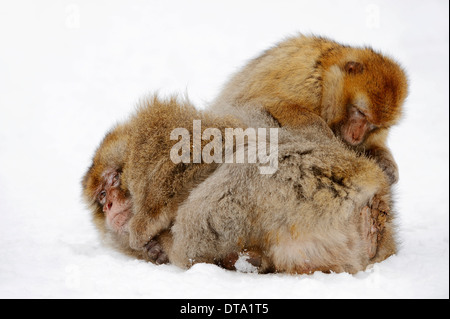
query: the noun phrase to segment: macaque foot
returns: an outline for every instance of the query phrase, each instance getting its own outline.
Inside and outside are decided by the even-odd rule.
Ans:
[[[227,255],[219,264],[224,268],[230,270],[236,270],[242,272],[258,272],[262,264],[262,256],[258,253],[254,251],[239,252],[241,253],[234,252]]]
[[[155,240],[150,240],[145,246],[150,261],[158,265],[167,263],[169,262],[167,254],[164,251],[161,245]]]
[[[381,239],[387,218],[388,214],[389,207],[385,201],[381,199],[378,195],[375,195],[370,206],[366,206],[361,210],[360,214],[362,218],[362,231],[363,237],[367,244],[367,253],[370,260],[377,254],[378,244]]]

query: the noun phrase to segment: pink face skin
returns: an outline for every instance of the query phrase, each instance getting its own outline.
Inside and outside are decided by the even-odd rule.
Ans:
[[[350,106],[348,112],[348,117],[346,122],[342,125],[340,129],[340,133],[343,139],[352,146],[356,146],[362,143],[365,139],[367,133],[376,127],[368,121],[366,115],[364,114],[354,106]]]
[[[109,229],[120,234],[121,233],[126,230],[127,223],[132,216],[131,203],[130,199],[123,195],[123,192],[120,188],[120,172],[110,170],[104,173],[103,179],[105,182],[103,189],[98,193],[98,202],[102,205],[106,220],[106,224]]]

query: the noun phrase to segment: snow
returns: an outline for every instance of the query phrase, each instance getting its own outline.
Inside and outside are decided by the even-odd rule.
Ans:
[[[235,264],[236,271],[244,273],[257,273],[259,269],[248,261],[251,257],[246,253],[239,253],[238,258]]]
[[[29,1],[1,1],[0,9],[0,298],[449,298],[449,4],[447,0],[353,1],[228,0],[224,1]],[[278,41],[299,31],[327,36],[348,44],[369,45],[396,58],[407,70],[410,81],[410,94],[405,106],[405,118],[392,132],[388,142],[400,167],[400,181],[396,189],[398,220],[398,234],[401,244],[398,254],[357,275],[316,273],[312,275],[258,274],[227,271],[213,265],[199,264],[186,271],[171,265],[158,266],[129,258],[104,246],[99,239],[80,197],[80,180],[98,143],[113,124],[126,118],[143,95],[157,91],[163,96],[173,93],[187,94],[198,107],[203,107],[214,98],[227,78],[247,61]]]

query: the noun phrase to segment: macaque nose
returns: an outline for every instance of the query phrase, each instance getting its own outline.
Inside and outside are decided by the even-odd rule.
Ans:
[[[105,212],[111,210],[113,203],[108,201],[103,207],[103,211]]]

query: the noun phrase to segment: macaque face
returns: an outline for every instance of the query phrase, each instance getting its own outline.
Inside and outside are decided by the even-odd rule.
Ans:
[[[369,121],[367,116],[364,111],[353,105],[349,105],[347,108],[347,115],[340,127],[338,132],[342,139],[350,145],[355,146],[359,145],[364,142],[367,137],[368,133],[375,129],[377,127]]]
[[[364,63],[352,61],[346,63],[343,67],[345,73],[344,96],[343,107],[335,119],[338,124],[332,127],[336,135],[351,146],[358,146],[364,143],[371,134],[379,128],[386,129],[397,123],[401,115],[401,106],[407,94],[407,83],[406,78],[402,70],[394,63],[388,60],[371,55]]]
[[[102,182],[96,194],[96,200],[102,207],[103,212],[105,216],[106,224],[107,228],[115,232],[120,234],[126,230],[127,224],[132,214],[131,206],[132,207],[130,198],[124,192],[120,187],[120,172],[113,170],[106,170],[102,176]]]

